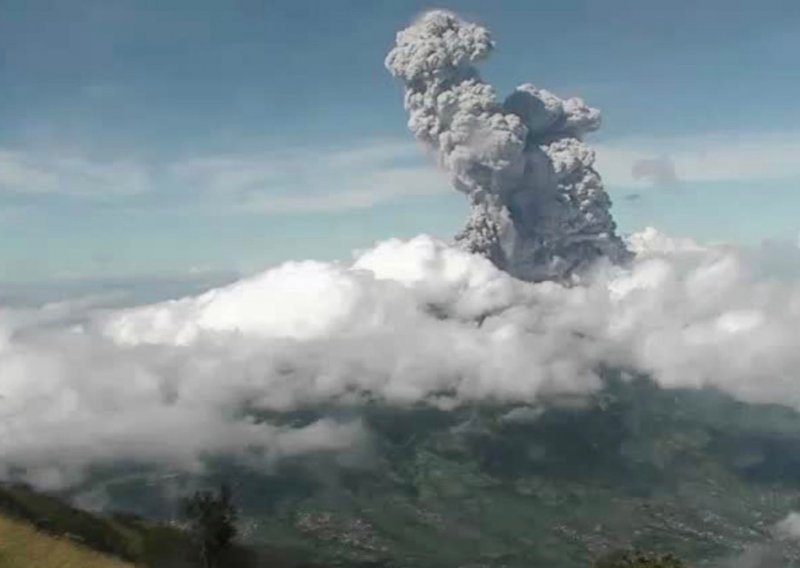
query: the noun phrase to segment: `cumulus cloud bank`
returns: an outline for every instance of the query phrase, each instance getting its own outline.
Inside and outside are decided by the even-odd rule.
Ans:
[[[438,10],[423,14],[414,24],[397,34],[396,45],[385,58],[388,70],[405,84],[405,106],[410,116],[408,124],[415,136],[435,152],[439,162],[451,175],[454,186],[469,196],[473,211],[457,242],[466,250],[486,255],[497,266],[524,280],[566,279],[587,269],[599,257],[621,262],[628,256],[609,211],[610,201],[594,166],[595,152],[583,142],[584,135],[600,127],[600,113],[578,98],[562,99],[548,91],[525,83],[499,104],[493,88],[482,81],[475,64],[486,58],[494,46],[487,30],[446,11]]]
[[[360,422],[325,420],[297,428],[257,420],[258,411],[277,413],[318,405],[356,405],[368,399],[398,406],[421,402],[445,408],[478,401],[540,402],[556,395],[590,393],[602,386],[596,370],[606,365],[646,374],[665,387],[716,386],[744,400],[800,405],[795,379],[800,360],[800,282],[756,278],[745,255],[731,249],[670,239],[651,229],[629,240],[637,258],[628,267],[600,266],[583,286],[565,287],[554,282],[527,283],[511,277],[486,259],[424,236],[383,242],[347,263],[292,262],[200,295],[129,309],[93,312],[82,307],[0,311],[0,449],[3,477],[22,476],[48,486],[72,482],[92,465],[133,462],[191,470],[201,467],[206,455],[230,455],[258,464],[298,453],[345,450],[364,437]]]

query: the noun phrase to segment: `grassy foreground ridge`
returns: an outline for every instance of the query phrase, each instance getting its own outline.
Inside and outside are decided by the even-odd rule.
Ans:
[[[134,565],[90,549],[67,538],[59,538],[45,534],[29,524],[9,518],[0,516],[0,568],[132,568]]]

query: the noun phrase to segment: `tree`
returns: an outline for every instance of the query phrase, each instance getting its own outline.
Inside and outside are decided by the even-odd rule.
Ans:
[[[199,548],[201,559],[205,568],[215,568],[224,552],[230,548],[233,541],[237,535],[237,525],[238,511],[232,500],[232,492],[228,484],[222,484],[217,493],[209,491],[197,491],[190,497],[184,499],[181,504],[182,513],[189,525],[189,529]]]
[[[672,554],[661,555],[661,554],[643,552],[642,551],[621,551],[615,552],[599,560],[594,564],[594,568],[687,568],[687,566]]]

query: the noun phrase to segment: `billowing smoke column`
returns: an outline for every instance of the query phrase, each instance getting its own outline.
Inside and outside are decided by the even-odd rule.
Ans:
[[[499,105],[492,87],[482,81],[474,64],[488,56],[494,45],[486,28],[465,22],[453,13],[440,10],[425,13],[411,26],[397,34],[396,45],[386,57],[386,67],[405,84],[405,106],[410,115],[409,126],[417,138],[437,153],[440,164],[451,173],[454,186],[469,196],[472,206],[471,217],[455,241],[466,250],[487,256],[495,265],[519,278],[530,281],[549,280],[567,281],[603,256],[618,263],[630,256],[621,240],[615,233],[615,225],[609,211],[610,200],[594,167],[594,152],[582,141],[583,135],[599,128],[601,114],[578,98],[563,100],[549,92],[525,83]]]

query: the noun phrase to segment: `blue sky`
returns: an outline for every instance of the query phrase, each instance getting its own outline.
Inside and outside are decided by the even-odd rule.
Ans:
[[[800,231],[800,78],[800,4],[796,0],[740,1],[456,1],[436,4],[396,0],[264,1],[2,0],[0,10],[0,282],[135,278],[249,271],[290,258],[349,258],[349,251],[392,236],[408,237],[423,232],[448,237],[462,224],[467,205],[417,149],[406,129],[401,90],[382,66],[396,32],[427,7],[447,7],[489,27],[498,47],[482,71],[501,95],[525,81],[566,96],[578,95],[603,111],[604,127],[590,140],[598,146],[599,166],[615,203],[614,213],[624,233],[650,225],[675,235],[752,244],[768,238],[795,241]]]

